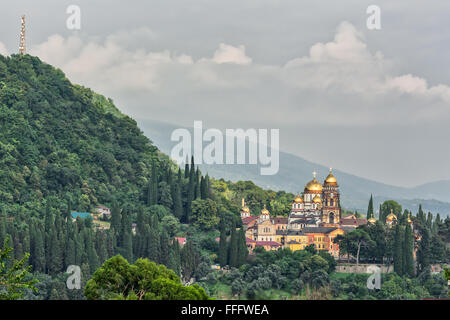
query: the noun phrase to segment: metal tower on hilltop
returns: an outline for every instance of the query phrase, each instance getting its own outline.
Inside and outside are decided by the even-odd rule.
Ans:
[[[26,43],[25,36],[26,32],[25,19],[25,15],[23,15],[21,19],[22,20],[22,24],[21,29],[20,38],[19,53],[22,55],[26,54]]]

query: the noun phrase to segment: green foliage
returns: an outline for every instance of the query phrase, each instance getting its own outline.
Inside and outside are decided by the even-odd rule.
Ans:
[[[151,262],[147,259],[138,259],[135,264],[130,264],[119,255],[108,260],[98,269],[87,283],[85,289],[85,294],[88,300],[206,300],[208,297],[202,288],[196,285],[190,286],[183,286],[174,272],[161,265]]]
[[[367,219],[374,218],[374,211],[373,200],[373,196],[371,195],[369,202],[367,214]]]
[[[24,290],[27,289],[37,290],[35,286],[37,279],[27,279],[31,266],[26,267],[26,263],[29,257],[27,252],[22,259],[18,260],[12,259],[12,253],[13,249],[9,246],[9,238],[7,238],[2,249],[0,249],[0,300],[14,300],[22,298],[24,294]]]
[[[379,220],[383,223],[385,223],[386,219],[386,217],[390,214],[391,210],[392,210],[395,215],[399,218],[401,217],[402,211],[402,206],[395,201],[393,200],[387,200],[382,205],[381,203]]]
[[[218,216],[217,217],[218,211],[217,206],[215,202],[210,199],[203,200],[201,199],[197,199],[192,202],[191,207],[192,214],[191,219],[192,223],[196,226],[201,230],[210,230],[216,228],[220,220]]]

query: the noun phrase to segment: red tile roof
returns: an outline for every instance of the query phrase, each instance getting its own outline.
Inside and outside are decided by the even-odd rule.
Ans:
[[[276,224],[288,224],[288,217],[274,217],[276,218],[272,219],[273,223]]]
[[[245,224],[243,225],[248,224],[257,219],[257,217],[253,216],[248,217],[242,218],[242,223]]]
[[[256,246],[282,246],[282,244],[274,241],[256,241]]]
[[[184,237],[176,237],[174,238],[178,241],[180,245],[184,245],[186,241],[186,238]]]

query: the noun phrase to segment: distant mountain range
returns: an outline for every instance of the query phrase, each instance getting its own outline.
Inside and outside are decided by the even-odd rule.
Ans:
[[[370,195],[373,194],[376,208],[385,200],[394,200],[400,203],[404,208],[416,213],[420,203],[425,211],[429,211],[443,215],[450,215],[450,180],[438,181],[411,188],[393,186],[363,178],[336,169],[332,169],[340,185],[342,204],[343,208],[366,212]],[[317,171],[319,181],[324,179],[330,169],[288,153],[280,152],[280,168],[278,174],[271,176],[260,175],[260,165],[200,165],[202,172],[206,172],[214,178],[222,178],[233,181],[244,180],[250,180],[264,189],[283,190],[294,193],[302,192],[305,184],[312,179],[312,172]],[[150,138],[159,149],[170,156],[172,148],[178,143],[170,140],[171,133],[180,126],[151,120],[137,121],[139,126],[146,136]],[[192,128],[186,128],[193,134]]]

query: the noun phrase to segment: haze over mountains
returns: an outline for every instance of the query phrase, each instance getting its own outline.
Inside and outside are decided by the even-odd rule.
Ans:
[[[342,206],[346,209],[356,210],[366,212],[369,198],[373,193],[376,209],[383,201],[392,199],[398,201],[404,208],[416,213],[421,203],[424,210],[443,215],[450,215],[450,181],[446,180],[429,183],[410,188],[394,186],[374,181],[343,172],[337,169],[333,169],[341,190]],[[274,190],[283,190],[294,193],[302,192],[305,184],[312,179],[312,172],[317,171],[319,180],[323,180],[328,173],[329,168],[306,160],[288,153],[280,152],[280,168],[278,174],[270,176],[260,175],[260,165],[200,165],[202,172],[206,172],[214,178],[222,178],[233,181],[244,180],[251,180],[261,187]],[[180,126],[152,120],[137,120],[139,126],[146,136],[150,138],[162,151],[170,156],[172,148],[178,143],[170,140],[172,132]],[[186,128],[193,134],[192,128]]]

